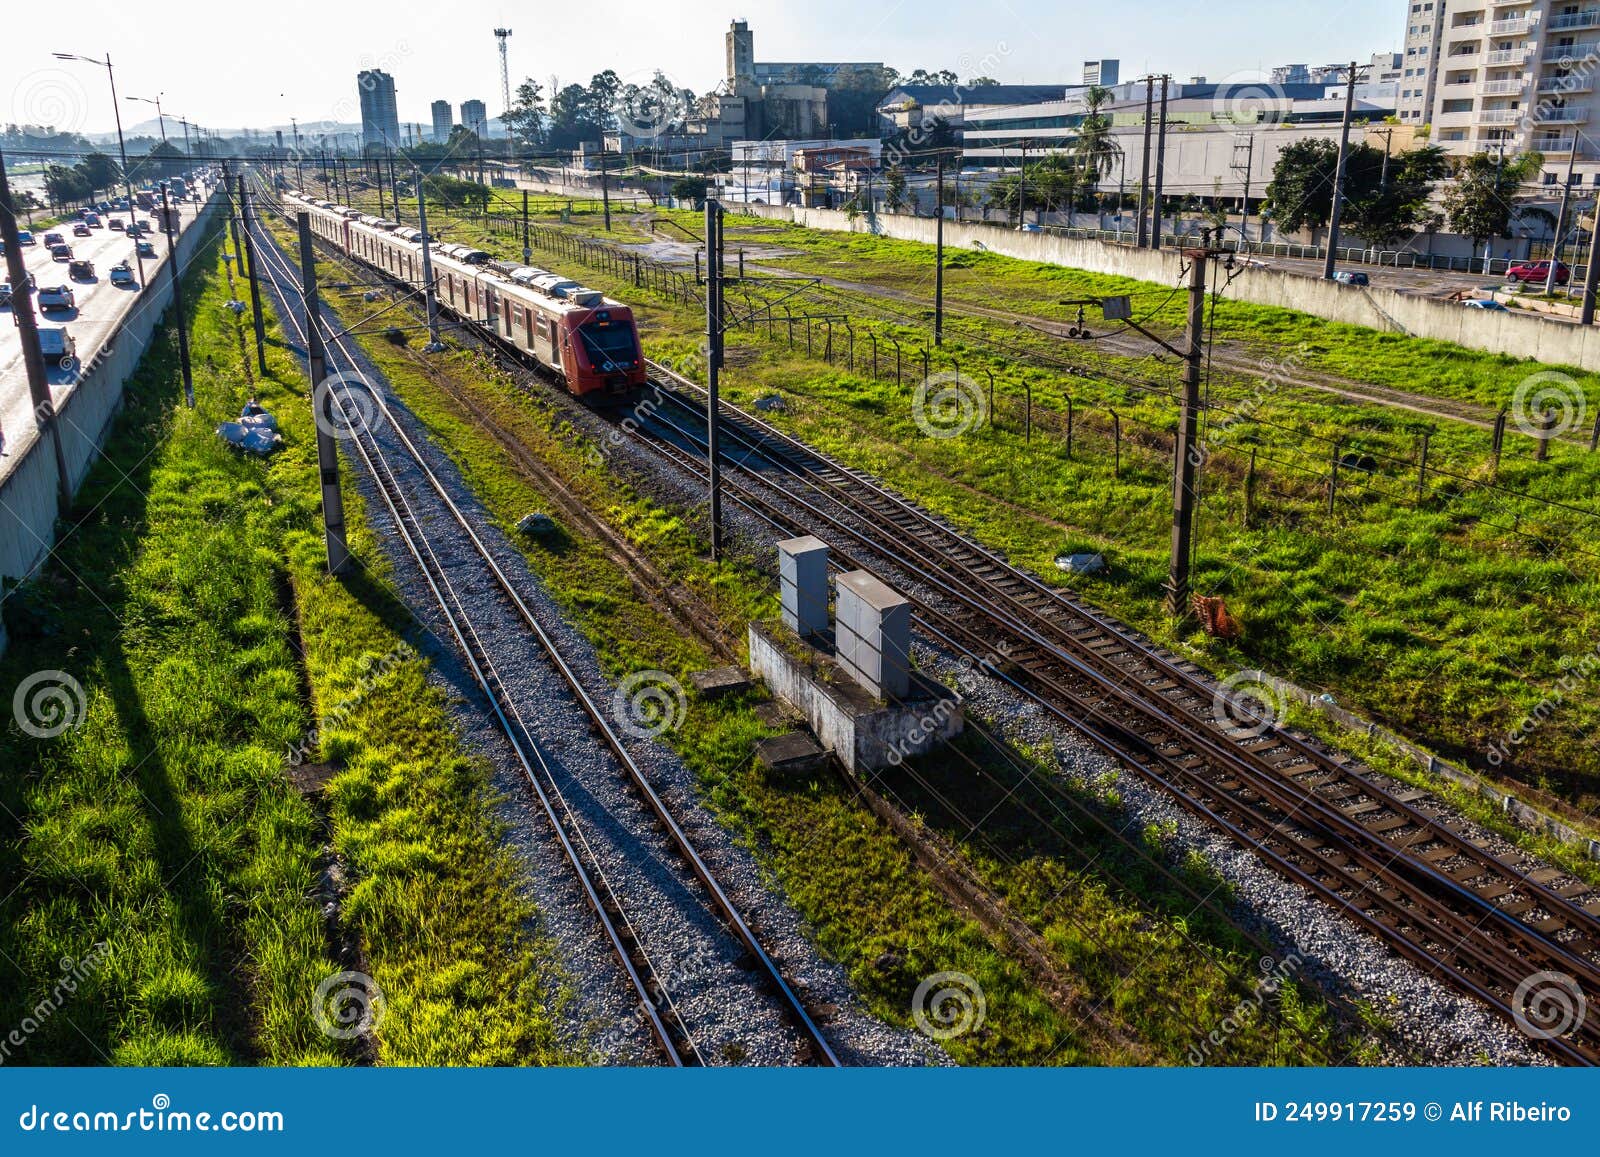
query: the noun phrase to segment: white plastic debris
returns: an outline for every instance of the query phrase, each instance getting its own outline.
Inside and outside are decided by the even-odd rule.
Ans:
[[[1065,572],[1084,575],[1104,572],[1107,568],[1103,556],[1098,553],[1072,553],[1058,556],[1055,560],[1055,565]]]

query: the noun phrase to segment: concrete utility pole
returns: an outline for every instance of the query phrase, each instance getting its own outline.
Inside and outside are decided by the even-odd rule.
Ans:
[[[1161,249],[1162,226],[1162,209],[1164,174],[1165,142],[1167,130],[1168,95],[1170,76],[1164,74],[1160,77],[1161,85],[1159,128],[1157,139],[1153,197],[1153,218],[1150,240],[1152,249],[1157,251]]]
[[[1246,134],[1245,161],[1243,168],[1243,192],[1241,206],[1241,221],[1239,229],[1242,247],[1248,243],[1247,229],[1249,213],[1248,204],[1253,165],[1253,150],[1254,134]],[[1235,142],[1235,158],[1239,147]],[[1232,166],[1238,171],[1239,165]]]
[[[1580,324],[1587,326],[1592,325],[1595,319],[1597,286],[1600,286],[1600,196],[1596,196],[1590,216],[1590,251],[1586,266],[1580,315]]]
[[[936,346],[942,346],[943,316],[943,266],[944,244],[944,208],[943,203],[944,181],[944,158],[942,154],[936,159],[936,231],[935,246],[936,252],[934,337]]]
[[[1551,259],[1549,264],[1544,292],[1547,296],[1553,294],[1557,276],[1561,246],[1566,224],[1572,186],[1574,167],[1577,151],[1577,145],[1575,140],[1569,159],[1555,228]]]
[[[601,176],[601,185],[603,208],[604,228],[608,233],[611,229],[611,222],[609,202],[608,173],[608,155],[603,146],[600,154]]]
[[[416,182],[419,218],[419,228],[422,235],[422,260],[429,342],[425,348],[429,352],[437,352],[443,348],[439,338],[437,301],[431,261],[431,236],[428,231],[426,212],[424,180],[420,170],[413,166],[414,178]]]
[[[1142,155],[1137,206],[1136,246],[1142,248],[1148,245],[1147,215],[1152,122],[1154,107],[1154,77],[1148,75],[1145,79],[1146,89]]]
[[[1350,126],[1353,109],[1354,90],[1357,81],[1358,65],[1353,60],[1349,67],[1347,90],[1337,154],[1332,204],[1330,214],[1329,229],[1323,274],[1324,279],[1332,279],[1335,271],[1335,256],[1343,207]]]
[[[722,258],[722,209],[719,202],[708,198],[705,205],[707,378],[707,440],[711,558],[713,562],[720,561],[722,548],[719,448],[719,372],[722,361],[723,326],[721,294]]]
[[[168,245],[167,257],[173,293],[173,303],[178,334],[180,362],[186,402],[190,409],[196,407],[185,314],[182,293],[176,237],[172,223],[175,212],[169,207],[168,188],[164,182],[161,187],[161,196],[163,227]]]
[[[243,273],[243,262],[236,205],[230,193],[231,180],[229,166],[225,159],[222,163],[222,189],[229,202],[229,226],[235,265],[242,276]]]
[[[240,210],[244,225],[244,246],[249,268],[248,272],[253,313],[253,323],[259,371],[264,375],[268,372],[264,352],[264,320],[262,310],[257,267],[250,227],[250,210],[245,177],[242,173],[237,178],[237,188],[240,201]]]
[[[399,190],[393,151],[391,149],[388,154],[388,163],[391,198],[394,208],[395,219],[397,223],[403,223],[401,216]],[[381,165],[380,166],[380,183],[382,178]]]
[[[332,415],[334,398],[331,390],[321,389],[327,377],[325,351],[320,326],[320,305],[317,291],[313,242],[308,211],[297,215],[307,339],[308,367],[315,413],[316,439],[329,574],[338,576],[348,572],[350,561],[339,477],[338,450],[332,431],[336,428]]]
[[[33,295],[27,284],[27,275],[3,157],[0,153],[0,239],[5,243],[5,262],[13,292],[11,307],[23,349],[25,370],[37,429],[40,437],[51,442],[57,467],[59,512],[64,515],[71,509],[72,485],[61,441],[34,313]]]
[[[522,192],[522,253],[524,265],[531,265],[531,237],[529,221],[529,192],[525,188]]]
[[[1183,376],[1183,397],[1174,472],[1173,517],[1168,581],[1166,585],[1166,609],[1172,617],[1182,619],[1190,613],[1190,562],[1195,502],[1195,478],[1198,461],[1197,435],[1203,353],[1204,317],[1207,263],[1216,251],[1208,247],[1185,251],[1190,261],[1188,311]]]

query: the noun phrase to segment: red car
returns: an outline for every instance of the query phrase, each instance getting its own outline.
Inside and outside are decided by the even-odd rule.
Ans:
[[[1520,262],[1511,266],[1506,273],[1508,282],[1544,283],[1549,276],[1550,264],[1548,260]],[[1570,271],[1566,263],[1557,263],[1555,274],[1555,284],[1566,285],[1570,277]]]

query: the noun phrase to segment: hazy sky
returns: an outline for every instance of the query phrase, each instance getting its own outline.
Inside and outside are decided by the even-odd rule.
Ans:
[[[1355,0],[1305,5],[1257,0],[1145,0],[1141,3],[1023,0],[953,3],[948,0],[814,0],[783,4],[749,0],[735,6],[613,0],[605,4],[512,3],[499,0],[279,1],[267,6],[222,6],[177,0],[153,7],[106,0],[74,0],[62,18],[17,22],[0,42],[0,114],[6,122],[53,122],[62,128],[98,133],[114,127],[104,69],[53,60],[53,50],[113,58],[120,94],[162,98],[165,111],[220,128],[330,119],[357,120],[354,76],[363,67],[380,67],[396,76],[401,121],[426,123],[431,100],[481,98],[498,115],[499,64],[492,28],[509,25],[512,84],[529,74],[546,86],[554,73],[563,85],[610,67],[626,80],[645,81],[656,67],[699,94],[713,88],[723,75],[723,36],[732,17],[750,20],[758,60],[880,60],[902,70],[951,68],[965,78],[982,72],[1012,83],[1077,83],[1084,58],[1118,57],[1125,79],[1152,70],[1242,80],[1276,64],[1360,59],[1401,46],[1407,0]],[[125,125],[154,116],[151,106],[123,103]]]

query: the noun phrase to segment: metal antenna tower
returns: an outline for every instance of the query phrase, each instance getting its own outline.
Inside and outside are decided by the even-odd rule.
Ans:
[[[508,112],[511,108],[508,61],[508,49],[507,42],[512,33],[512,28],[494,28],[494,34],[497,40],[499,49],[503,99],[502,112]]]

